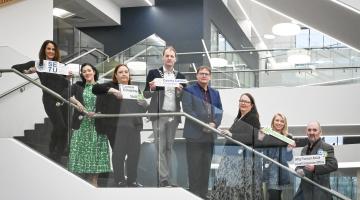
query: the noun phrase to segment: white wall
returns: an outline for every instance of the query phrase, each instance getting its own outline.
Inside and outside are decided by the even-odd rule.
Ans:
[[[0,139],[0,199],[6,200],[23,200],[27,199],[46,200],[70,200],[75,199],[98,200],[113,200],[117,199],[128,200],[152,199],[193,200],[199,200],[201,199],[182,188],[96,188],[87,183],[76,176],[70,173],[65,169],[56,164],[17,141],[13,139]]]
[[[21,94],[20,91],[14,92],[14,93],[0,99],[0,138],[18,136],[24,135],[24,130],[30,129],[34,129],[34,123],[43,123],[44,119],[46,116],[42,102],[42,93],[41,89],[36,86],[28,85]]]
[[[8,5],[0,7],[0,53],[1,57],[0,62],[0,69],[7,69],[15,64],[24,62],[38,58],[38,52],[44,40],[53,39],[53,18],[52,14],[53,0],[22,0]],[[23,130],[33,128],[35,122],[42,122],[45,115],[42,104],[41,97],[41,90],[34,87],[27,87],[26,91],[21,95],[11,95],[0,100],[0,124],[2,128],[0,132],[0,137],[8,137],[23,134]],[[0,94],[26,81],[14,74],[5,73],[0,78]]]
[[[260,117],[262,127],[263,126],[269,126],[272,116],[277,112],[283,113],[287,116],[289,125],[305,125],[312,120],[318,120],[322,125],[329,124],[360,124],[360,119],[359,115],[360,111],[360,84],[354,84],[352,85],[324,86],[294,87],[272,87],[249,89],[233,89],[221,90],[220,93],[224,110],[224,116],[222,126],[230,126],[238,111],[238,100],[241,94],[247,92],[251,93],[254,96]]]
[[[32,59],[36,59],[41,45],[44,40],[53,38],[53,18],[52,14],[53,2],[52,0],[22,0],[8,5],[0,7],[0,25],[1,29],[0,34],[0,46],[8,46],[18,51],[22,54]]]

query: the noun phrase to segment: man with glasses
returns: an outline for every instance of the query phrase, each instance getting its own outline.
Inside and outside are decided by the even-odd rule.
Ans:
[[[325,187],[330,188],[330,173],[337,170],[338,166],[337,161],[334,155],[334,149],[331,145],[324,142],[321,138],[322,131],[319,122],[313,121],[308,123],[306,131],[309,143],[303,148],[301,152],[301,156],[308,155],[321,155],[325,156],[325,165],[307,165],[299,167],[295,169],[299,175],[304,176]],[[305,200],[332,199],[332,195],[329,193],[305,181],[301,180],[299,188],[294,198],[296,200],[304,199]]]
[[[188,168],[189,188],[191,192],[207,200],[207,198],[209,175],[214,145],[214,139],[216,138],[216,134],[209,129],[196,123],[189,119],[186,119],[184,127],[184,132],[183,134],[186,139],[186,149]],[[207,124],[209,126],[216,129],[221,123],[223,111],[222,110],[222,105],[219,92],[208,85],[211,78],[211,69],[205,65],[197,69],[197,75],[196,73],[197,82],[194,84],[184,89],[182,105],[183,104],[183,111]]]
[[[168,45],[163,52],[163,66],[158,69],[153,69],[149,71],[146,80],[146,86],[144,90],[144,98],[152,98],[147,112],[153,113],[180,112],[180,101],[182,96],[182,89],[187,85],[183,84],[180,84],[176,87],[158,86],[155,80],[160,79],[172,80],[177,79],[185,79],[184,75],[174,69],[174,67],[176,60],[176,51],[174,47]],[[180,116],[176,117],[170,116],[164,117],[151,117],[152,125],[154,132],[155,142],[157,153],[157,163],[159,183],[159,187],[168,187],[175,186],[170,180],[172,158],[171,158],[176,130],[181,120]]]

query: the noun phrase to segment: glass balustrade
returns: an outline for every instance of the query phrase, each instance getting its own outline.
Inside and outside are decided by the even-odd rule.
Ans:
[[[99,112],[95,118],[74,115],[74,109],[58,99],[51,102],[51,106],[65,116],[51,122],[44,111],[41,88],[35,87],[34,91],[30,91],[14,102],[14,106],[20,102],[37,102],[36,107],[23,107],[21,117],[28,119],[20,126],[15,125],[23,118],[9,116],[3,120],[8,122],[9,130],[19,132],[26,130],[23,135],[16,138],[91,183],[95,185],[93,173],[98,174],[97,187],[134,187],[140,184],[146,187],[182,187],[201,196],[205,195],[211,199],[233,199],[269,197],[269,189],[282,189],[282,199],[293,199],[301,182],[307,181],[293,174],[295,167],[293,158],[287,160],[291,169],[277,170],[288,177],[282,186],[274,186],[269,183],[272,178],[269,170],[279,166],[266,157],[287,148],[284,144],[268,135],[258,142],[259,130],[245,123],[240,124],[239,136],[232,137],[246,145],[229,144],[230,139],[206,129],[210,127],[199,124],[189,117],[181,116],[181,123],[177,125],[178,116],[173,117],[169,111],[163,113],[169,116],[147,115],[140,105],[145,94],[147,103],[151,103],[149,97],[154,101],[146,112],[153,113],[163,109],[162,102],[155,100],[162,97],[164,91],[139,94],[133,99],[119,100],[112,94],[99,94],[90,98],[86,97],[85,106],[86,111]],[[299,116],[305,116],[315,109],[311,103],[322,106],[316,110],[323,112],[334,109],[334,104],[340,101],[335,99],[336,95],[324,90],[324,94],[318,94],[309,87],[300,88],[298,95],[291,93],[295,86],[300,86],[316,84],[329,85],[354,82],[358,76],[356,64],[348,66],[340,64],[329,66],[323,63],[314,68],[304,65],[296,65],[291,68],[282,69],[266,68],[271,65],[262,62],[258,55],[254,65],[247,65],[243,54],[254,55],[261,54],[256,51],[238,52],[208,52],[178,52],[176,69],[185,75],[190,85],[196,84],[196,67],[212,64],[211,86],[219,90],[222,103],[222,120],[220,126],[222,130],[231,128],[239,108],[239,96],[250,88],[259,87],[269,92],[264,94],[256,93],[256,99],[262,127],[269,127],[272,116],[275,112],[284,112],[280,108],[288,111],[289,124],[296,124]],[[128,63],[133,85],[137,86],[142,93],[144,89],[146,76],[150,69],[159,68],[162,64],[162,51],[165,44],[162,40],[155,41],[156,35],[144,40],[104,62],[97,65],[101,78],[100,82],[109,82],[112,76],[112,69],[120,63]],[[356,199],[357,183],[357,169],[350,166],[356,164],[352,160],[344,161],[341,155],[346,154],[342,147],[346,142],[341,135],[347,133],[344,127],[340,127],[331,137],[324,130],[325,141],[335,146],[335,155],[338,159],[339,169],[330,174],[330,188],[352,199]],[[206,189],[206,194],[198,192],[189,186],[189,166],[197,162],[197,158],[188,158],[191,152],[202,151],[189,146],[189,142],[197,142],[196,138],[186,135],[186,122],[199,129],[189,132],[196,135],[198,131],[209,134],[200,143],[214,142],[213,152],[210,156],[208,183],[204,188],[203,182],[200,187]],[[213,106],[208,107],[201,99],[202,95],[194,95],[183,91],[182,95],[197,102],[198,106],[190,107],[182,101],[182,110],[199,121],[210,122],[194,112],[205,112],[210,108],[211,112],[221,112]],[[307,144],[305,127],[299,131],[293,131],[298,146],[291,151],[293,156],[300,156],[301,148]],[[100,162],[102,166],[91,172],[81,164],[77,166],[73,163],[89,162]],[[284,96],[274,94],[276,87],[262,88],[267,86],[288,86]],[[316,193],[332,194],[308,182],[308,187]],[[122,106],[102,111],[96,110],[95,105],[96,101],[106,107]],[[172,141],[170,128],[163,125],[175,127],[173,146],[173,151],[170,151]],[[112,129],[96,129],[95,121],[103,121],[101,125]],[[330,103],[311,100],[307,97],[326,98]],[[191,171],[195,178],[204,169],[200,167]],[[138,116],[118,117],[119,113],[138,114]],[[75,93],[65,90],[60,94],[64,97]],[[154,134],[154,131],[165,131],[165,137]],[[1,106],[10,107],[10,101],[3,101]],[[80,132],[74,122],[81,120]],[[91,139],[85,136],[85,131],[93,133]],[[309,119],[320,117],[315,111]],[[65,141],[66,149],[63,142],[55,145],[53,141]],[[116,114],[111,118],[103,118],[108,114]],[[135,86],[129,93],[138,93]],[[355,125],[355,130],[348,136],[354,136],[357,130]],[[89,144],[99,145],[88,149]],[[86,88],[87,92],[91,94],[91,89]],[[75,150],[83,151],[77,155]],[[108,167],[111,160],[112,170]],[[342,166],[347,162],[350,167]],[[233,60],[224,62],[224,58]],[[171,94],[177,90],[168,90]],[[339,119],[334,124],[343,122]],[[280,175],[276,177],[279,179],[284,175]],[[32,114],[38,115],[35,119]],[[215,135],[217,139],[211,140]],[[195,62],[190,62],[193,57]],[[97,136],[93,130],[97,130]],[[279,55],[283,52],[278,50]],[[306,96],[300,94],[311,94]],[[308,109],[306,105],[313,109]]]

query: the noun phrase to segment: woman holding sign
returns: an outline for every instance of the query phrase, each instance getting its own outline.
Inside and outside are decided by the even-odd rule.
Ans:
[[[262,172],[261,159],[253,154],[253,153],[234,143],[228,140],[227,139],[224,149],[225,154],[219,164],[219,167],[216,173],[216,178],[213,192],[212,193],[211,199],[215,200],[228,199],[240,199],[263,200],[262,184]],[[259,143],[258,134],[260,127],[259,115],[256,106],[255,101],[252,95],[248,93],[245,93],[240,96],[238,113],[230,129],[223,132],[225,134],[249,146],[256,147]]]
[[[119,187],[137,187],[142,186],[137,183],[137,171],[140,149],[140,132],[143,127],[143,122],[141,117],[123,117],[121,118],[101,118],[96,120],[96,127],[98,132],[104,134],[108,135],[113,151],[112,159],[114,171],[115,184]],[[103,114],[115,114],[138,113],[146,112],[147,103],[143,98],[136,85],[131,85],[129,68],[124,64],[120,64],[115,67],[112,82],[94,85],[93,90],[94,94],[98,95],[96,107],[96,112],[99,112]],[[126,164],[127,180],[125,180],[124,166],[125,158],[127,156]],[[137,95],[134,96],[134,89]]]
[[[263,173],[263,179],[267,186],[268,196],[269,194],[269,200],[280,200],[282,191],[288,187],[290,183],[290,179],[288,171],[282,169],[270,161],[264,160]],[[293,156],[293,152],[292,151],[295,146],[290,144],[286,147],[276,147],[268,148],[264,149],[263,153],[269,157],[277,161],[283,165],[288,167],[288,161],[292,160]],[[281,113],[276,113],[272,119],[271,126],[272,130],[277,132],[289,138],[293,138],[288,132],[287,118]]]
[[[88,63],[81,64],[80,73],[81,80],[72,85],[71,90],[71,96],[70,101],[78,106],[79,111],[75,110],[73,115],[72,128],[76,130],[73,132],[70,144],[69,160],[68,167],[70,171],[80,174],[87,179],[95,186],[97,186],[98,173],[111,172],[110,163],[110,159],[108,143],[108,138],[104,135],[98,134],[95,129],[95,122],[91,117],[95,112],[95,108],[96,96],[92,93],[92,89],[98,78],[98,73],[96,68],[92,65]],[[88,117],[81,117],[81,111],[87,111]]]
[[[41,84],[55,92],[65,97],[67,96],[67,93],[65,92],[69,86],[69,81],[64,74],[58,74],[55,66],[60,65],[60,56],[59,49],[56,43],[50,40],[43,41],[43,43],[39,52],[39,62],[32,61],[22,64],[11,66],[15,69],[23,73],[27,74],[31,74],[36,72],[40,80]],[[68,124],[68,107],[63,105],[64,104],[59,104],[59,100],[47,93],[43,91],[43,95],[42,99],[46,114],[48,115],[52,124],[53,128],[51,134],[51,140],[49,146],[50,157],[56,161],[60,161],[61,157],[64,153],[66,146],[67,142]],[[41,72],[37,68],[47,68],[50,70],[46,72]]]

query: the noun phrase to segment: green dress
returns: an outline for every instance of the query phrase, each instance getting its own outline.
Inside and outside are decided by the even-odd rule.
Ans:
[[[106,135],[97,134],[95,127],[95,123],[93,118],[84,117],[80,125],[79,129],[74,131],[71,140],[70,144],[69,163],[68,165],[69,171],[77,173],[88,173],[92,174],[97,173],[102,173],[111,171],[110,162],[110,156],[108,143],[108,139]],[[96,96],[92,93],[92,89],[93,85],[89,84],[86,84],[83,93],[84,105],[87,111],[95,111]]]

